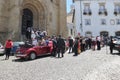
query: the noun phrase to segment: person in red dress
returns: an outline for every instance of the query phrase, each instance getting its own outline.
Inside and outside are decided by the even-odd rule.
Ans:
[[[13,47],[13,43],[11,39],[8,39],[5,43],[5,56],[6,54],[5,60],[8,60],[10,55],[11,49]]]

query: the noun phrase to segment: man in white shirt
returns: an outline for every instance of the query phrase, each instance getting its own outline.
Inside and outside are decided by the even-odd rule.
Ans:
[[[35,38],[33,39],[32,40],[32,45],[37,46],[38,44],[38,42],[36,38]]]

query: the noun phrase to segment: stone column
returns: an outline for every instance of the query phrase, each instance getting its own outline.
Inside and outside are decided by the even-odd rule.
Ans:
[[[0,41],[3,42],[4,42],[7,37],[8,33],[8,22],[9,18],[8,17],[8,13],[9,1],[7,0],[0,0]]]
[[[2,32],[6,30],[7,25],[6,25],[8,21],[8,13],[7,8],[9,8],[5,5],[8,5],[9,6],[7,1],[5,0],[0,0],[0,33],[2,30]]]
[[[59,4],[59,31],[60,29],[59,34],[60,34],[64,37],[66,38],[68,35],[67,24],[66,26],[67,22],[66,17],[67,17],[66,6],[66,1],[64,0],[58,0],[60,1]]]
[[[10,29],[9,28],[10,34],[9,36],[14,40],[20,40],[21,35],[20,37],[21,31],[21,23],[20,25],[21,20],[20,7],[20,0],[10,0],[9,14],[9,26],[8,26]]]

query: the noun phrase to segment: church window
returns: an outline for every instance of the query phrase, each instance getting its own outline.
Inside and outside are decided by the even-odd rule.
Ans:
[[[107,16],[107,9],[105,7],[105,3],[100,3],[99,6],[99,15],[103,15]]]
[[[101,25],[106,25],[106,20],[105,19],[101,19]]]
[[[120,25],[120,19],[117,19],[116,24],[119,25]]]
[[[91,25],[91,20],[89,19],[85,19],[85,25]]]
[[[89,3],[85,3],[84,6],[83,16],[84,15],[91,15],[92,13],[90,8],[90,4]]]
[[[116,15],[120,14],[120,4],[115,4],[114,12],[114,15],[118,16]]]

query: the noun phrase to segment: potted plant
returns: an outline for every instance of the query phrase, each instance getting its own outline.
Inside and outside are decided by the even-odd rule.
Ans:
[[[85,15],[88,13],[84,12],[82,13]]]
[[[117,16],[117,12],[115,10],[114,15]]]

